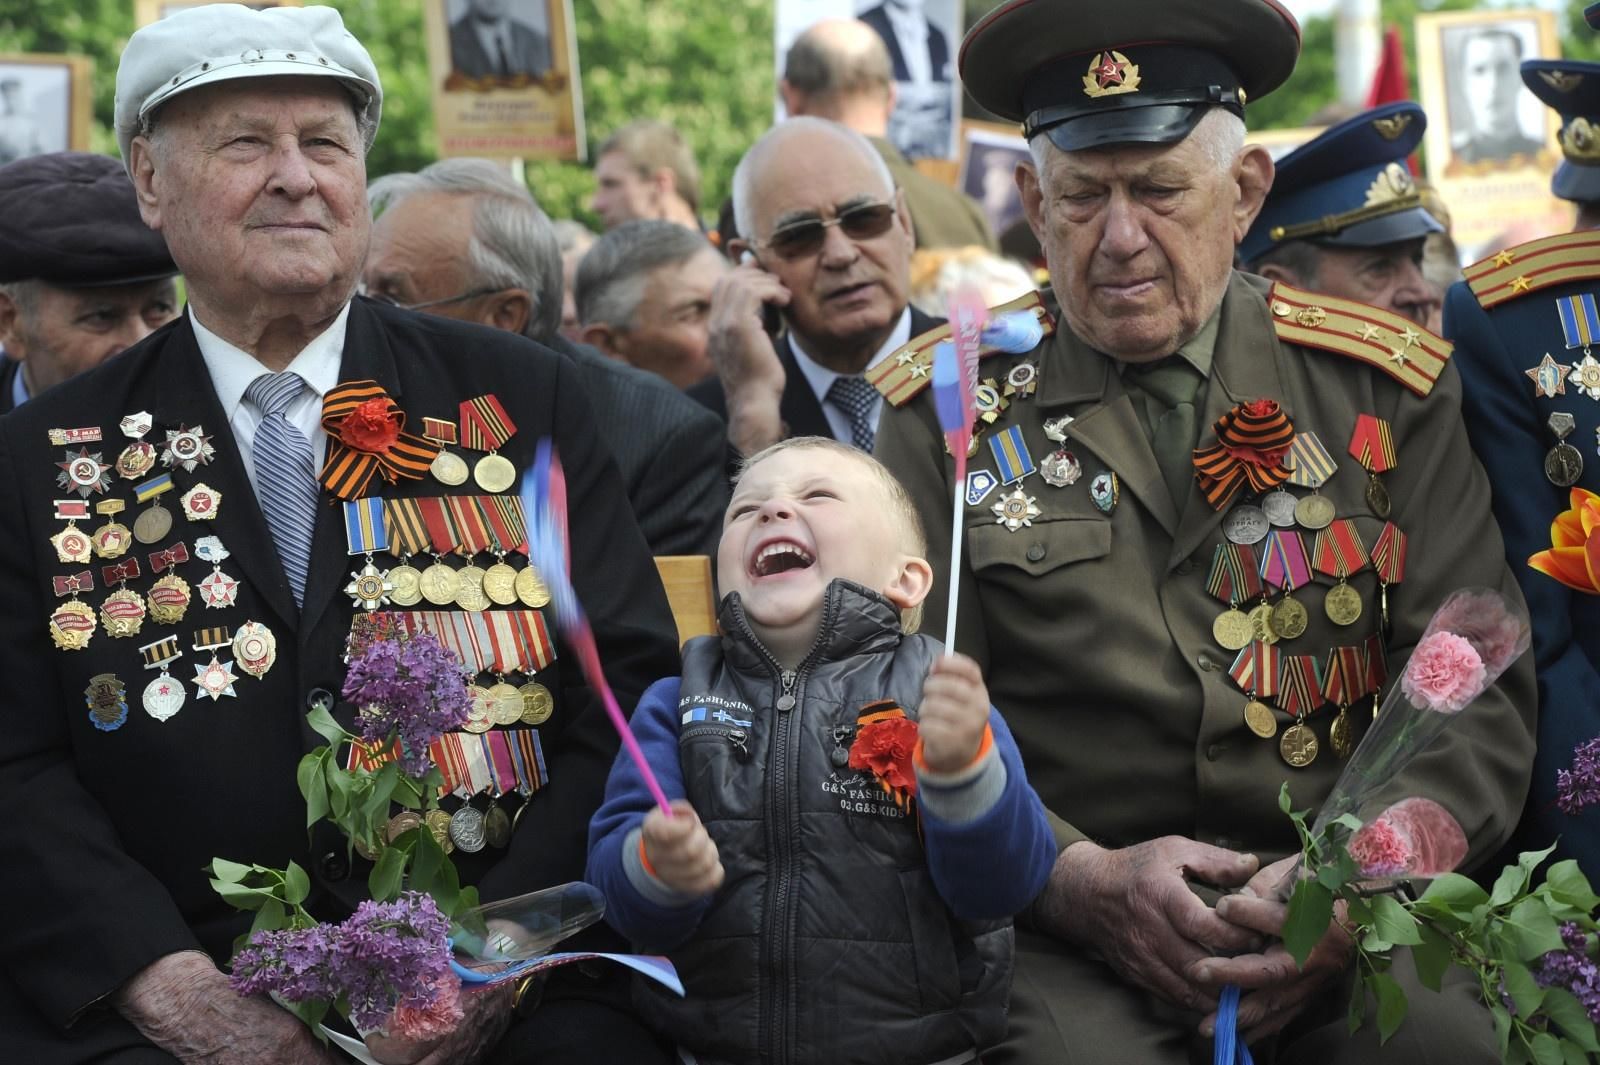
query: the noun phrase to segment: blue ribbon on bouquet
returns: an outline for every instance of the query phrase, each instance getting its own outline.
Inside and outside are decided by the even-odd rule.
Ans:
[[[1240,987],[1230,984],[1223,987],[1218,1006],[1214,1038],[1213,1065],[1253,1065],[1253,1060],[1247,1046],[1239,1037],[1237,1026],[1237,1018],[1240,995]]]

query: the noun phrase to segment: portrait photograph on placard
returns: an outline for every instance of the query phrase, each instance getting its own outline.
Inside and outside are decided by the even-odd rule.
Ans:
[[[167,17],[177,11],[216,2],[218,0],[136,0],[135,9],[136,25],[141,27]],[[272,0],[272,2],[248,2],[243,5],[256,10],[278,7],[302,7],[304,0]]]
[[[1430,119],[1424,142],[1427,176],[1451,207],[1453,236],[1467,261],[1475,260],[1482,250],[1568,227],[1571,210],[1549,193],[1550,175],[1560,159],[1557,118],[1524,86],[1519,65],[1526,59],[1561,56],[1554,13],[1545,10],[1506,10],[1422,14],[1417,16],[1415,33],[1420,101]]]
[[[90,146],[90,60],[79,56],[36,54],[0,54],[0,166],[33,155],[70,150],[88,150]]]
[[[980,205],[994,234],[1002,234],[1023,218],[1023,207],[1015,176],[1017,164],[1030,158],[1026,140],[1011,126],[965,120],[962,124],[962,149],[958,185],[964,193]]]
[[[570,0],[425,0],[430,68],[441,156],[583,160],[585,151],[578,60]]]
[[[876,31],[886,46],[895,87],[895,105],[891,115],[887,139],[910,159],[958,159],[960,148],[960,87],[956,71],[956,52],[962,37],[962,9],[957,0],[778,0],[774,27],[777,80],[783,78],[785,57],[794,40],[807,28],[822,19],[857,18]],[[777,118],[785,117],[781,99],[775,104]]]

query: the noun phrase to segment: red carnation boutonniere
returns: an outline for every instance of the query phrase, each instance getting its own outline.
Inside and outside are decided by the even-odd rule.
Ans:
[[[439,448],[426,439],[404,431],[406,415],[375,381],[363,380],[340,383],[325,396],[321,422],[329,437],[328,455],[319,479],[338,499],[351,500],[364,496],[375,473],[391,484],[401,478],[419,479],[438,455]]]
[[[849,752],[848,766],[853,769],[871,771],[885,791],[894,797],[897,805],[904,808],[917,789],[913,758],[918,739],[917,723],[906,717],[902,708],[888,700],[864,706],[858,720],[857,733]]]
[[[1264,492],[1277,487],[1289,478],[1291,472],[1281,464],[1294,438],[1294,427],[1277,402],[1269,398],[1235,405],[1215,423],[1216,443],[1209,447],[1196,450],[1193,455],[1196,476],[1203,493],[1214,509],[1222,510],[1246,483],[1254,492]]]
[[[403,417],[387,397],[375,397],[363,401],[345,416],[339,427],[339,438],[344,444],[363,452],[382,454],[399,439]]]

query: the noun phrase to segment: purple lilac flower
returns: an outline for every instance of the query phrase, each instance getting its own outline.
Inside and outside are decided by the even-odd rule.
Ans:
[[[1586,807],[1600,803],[1600,737],[1578,745],[1574,751],[1574,757],[1571,769],[1557,771],[1557,804],[1562,811],[1568,814],[1576,814]]]
[[[1583,1006],[1591,1022],[1600,1023],[1600,970],[1588,953],[1588,936],[1575,922],[1565,922],[1559,927],[1566,949],[1547,953],[1541,960],[1535,979],[1539,985],[1547,987],[1560,987],[1572,993]]]
[[[442,734],[465,725],[470,705],[465,671],[458,659],[431,634],[425,632],[403,640],[381,640],[370,643],[352,657],[341,694],[359,708],[357,727],[363,741],[381,742],[395,731],[400,736],[402,768],[411,776],[421,777],[429,770],[428,747]]]
[[[396,1009],[426,1010],[456,982],[449,969],[448,922],[429,895],[408,891],[392,903],[363,902],[349,919],[338,925],[319,924],[313,928],[257,933],[234,958],[230,983],[241,996],[274,992],[289,1002],[347,999],[351,1020],[362,1030],[382,1029]]]

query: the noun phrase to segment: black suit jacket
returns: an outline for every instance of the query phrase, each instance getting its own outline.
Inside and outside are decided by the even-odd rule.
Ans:
[[[9,413],[16,405],[14,401],[14,391],[16,379],[21,370],[21,362],[8,357],[0,356],[0,414]]]
[[[587,391],[600,435],[612,449],[641,530],[654,555],[715,555],[729,489],[722,471],[725,450],[724,429],[716,417],[659,376],[605,356],[590,345],[578,344],[557,335],[550,345],[574,362]]]
[[[905,82],[911,80],[905,58],[884,5],[881,4],[858,15],[859,20],[868,24],[881,36],[888,50],[893,66],[893,74],[896,81]],[[932,80],[947,81],[951,79],[949,45],[942,30],[929,21],[927,39]]]
[[[450,25],[449,36],[453,71],[471,78],[525,76],[537,78],[549,71],[552,64],[550,47],[547,35],[514,19],[509,20],[512,42],[509,72],[501,72],[499,58],[490,56],[483,47],[482,39],[469,16]]]
[[[308,836],[295,765],[319,740],[304,723],[308,706],[341,690],[341,657],[354,609],[342,589],[360,561],[347,555],[341,509],[326,493],[317,519],[304,608],[298,612],[186,315],[114,359],[0,419],[0,627],[0,670],[9,696],[0,733],[0,902],[15,919],[0,943],[0,1061],[79,1062],[137,1037],[103,1005],[65,1035],[67,1023],[162,954],[199,947],[222,961],[249,922],[212,892],[201,870],[214,855],[279,867],[292,860],[311,873],[313,911],[332,919],[365,890],[365,864],[352,869],[337,831],[322,823]],[[378,380],[418,429],[424,416],[456,419],[458,402],[492,391],[518,427],[501,453],[525,470],[539,438],[553,436],[567,472],[573,580],[590,616],[616,697],[630,709],[646,685],[678,670],[675,632],[663,592],[608,452],[593,445],[595,423],[577,373],[568,361],[513,334],[356,301],[350,313],[340,380]],[[217,456],[191,473],[174,469],[173,530],[162,544],[134,546],[143,574],[130,588],[149,590],[151,550],[214,533],[233,554],[222,567],[242,584],[234,609],[206,609],[196,600],[174,627],[146,622],[136,638],[112,639],[100,628],[83,651],[56,650],[47,633],[53,577],[85,568],[59,563],[47,538],[60,527],[50,508],[63,449],[47,442],[51,427],[103,426],[108,462],[124,444],[118,420],[135,411],[153,412],[157,442],[167,427],[202,425]],[[559,639],[556,663],[537,676],[555,695],[555,715],[539,729],[549,773],[505,854],[456,855],[463,877],[494,898],[582,877],[588,819],[600,800],[619,740]],[[214,702],[197,696],[191,679],[209,654],[190,650],[197,627],[241,623],[264,622],[277,636],[278,661],[259,681],[238,671],[237,696]],[[145,714],[140,695],[154,674],[141,668],[139,645],[175,633],[185,653],[171,671],[189,692],[182,710],[164,723]],[[124,683],[130,713],[116,731],[97,731],[84,704],[90,677],[110,673]],[[200,480],[222,493],[214,522],[185,522],[176,497]],[[479,491],[472,483],[450,490],[428,478],[389,486],[374,478],[374,494],[428,496]],[[177,571],[193,586],[211,570],[192,551]],[[106,595],[96,559],[93,591],[82,599],[97,607]],[[111,490],[136,513],[129,481],[116,480]],[[340,701],[334,713],[348,725],[354,709]]]
[[[787,437],[814,436],[834,437],[834,433],[811,386],[798,366],[786,331],[776,340],[774,345],[785,374],[785,387],[780,400],[780,413]],[[715,413],[725,426],[728,418],[725,393],[719,377],[713,376],[687,389],[687,394]],[[911,335],[913,339],[944,323],[943,319],[933,318],[911,306]],[[730,477],[737,472],[741,458],[730,442],[727,447],[727,470]]]

